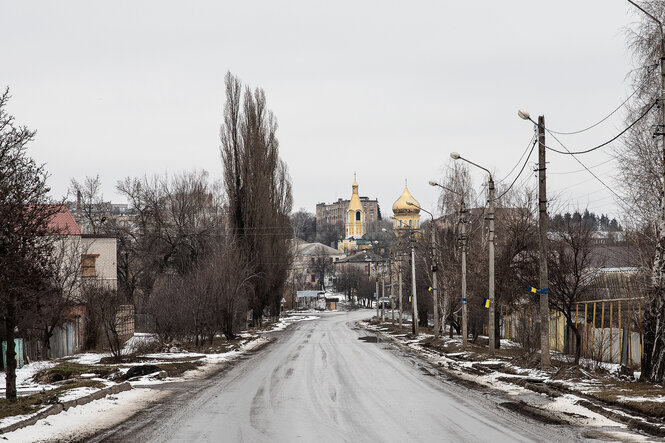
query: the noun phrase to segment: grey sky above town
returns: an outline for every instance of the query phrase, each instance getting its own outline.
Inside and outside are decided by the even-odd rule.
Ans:
[[[303,207],[313,212],[317,203],[349,197],[355,171],[361,195],[379,199],[384,217],[390,216],[392,203],[400,196],[406,178],[412,193],[425,209],[435,210],[438,191],[426,183],[442,177],[450,164],[451,150],[491,169],[500,180],[514,167],[533,134],[533,125],[516,117],[519,107],[528,110],[534,118],[544,113],[549,129],[572,132],[599,121],[624,101],[633,89],[627,78],[633,65],[626,43],[626,29],[641,17],[626,1],[612,0],[538,2],[530,1],[249,1],[20,1],[0,0],[0,85],[12,88],[9,110],[19,122],[39,131],[28,152],[48,167],[54,198],[66,194],[70,179],[100,174],[106,199],[122,203],[113,186],[121,178],[203,169],[220,179],[219,131],[224,101],[224,75],[229,70],[251,87],[262,87],[278,120],[281,156],[288,164],[294,187],[294,210]],[[561,205],[617,215],[613,195],[586,172],[563,173],[583,169],[571,158],[549,153],[549,192]],[[571,149],[591,147],[616,135],[625,125],[626,112],[621,111],[593,130],[560,139]],[[600,177],[613,186],[614,164],[610,147],[579,158]],[[479,191],[485,178],[480,170],[472,171]],[[535,185],[534,173],[529,173],[525,182]]]

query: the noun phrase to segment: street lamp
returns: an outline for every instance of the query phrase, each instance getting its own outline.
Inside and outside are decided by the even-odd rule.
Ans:
[[[494,261],[494,219],[495,213],[494,184],[491,172],[486,168],[475,163],[461,156],[456,152],[451,152],[450,157],[456,160],[460,159],[487,172],[489,176],[488,183],[489,227],[489,279],[488,283],[489,315],[488,327],[489,347],[489,353],[494,355],[495,347],[495,292]]]
[[[460,198],[460,207],[459,211],[461,227],[461,232],[460,236],[462,253],[461,262],[461,272],[462,274],[461,283],[462,319],[462,326],[463,346],[465,349],[468,345],[468,312],[466,288],[466,254],[467,250],[466,221],[465,217],[466,212],[463,194],[446,187],[434,181],[429,181],[430,186],[436,186],[458,195]],[[445,299],[447,296],[447,292],[444,296],[444,310],[446,309],[447,303]]]
[[[431,268],[432,274],[432,286],[434,314],[434,337],[438,338],[439,333],[438,310],[438,297],[437,276],[436,247],[435,243],[436,239],[434,216],[431,212],[425,209],[411,201],[407,200],[407,205],[415,207],[425,212],[431,216],[432,220],[432,234],[431,238],[432,256],[432,264]],[[445,322],[445,315],[444,320]]]

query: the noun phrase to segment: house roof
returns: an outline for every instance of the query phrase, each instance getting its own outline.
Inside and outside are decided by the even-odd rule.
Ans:
[[[362,251],[350,256],[340,260],[335,263],[359,263],[376,262],[385,261],[382,257],[376,254],[366,251]]]
[[[304,242],[296,245],[298,254],[301,255],[314,255],[318,256],[323,255],[344,255],[344,253],[338,250],[317,242],[312,243],[308,243]]]
[[[57,205],[59,211],[50,219],[48,229],[55,234],[64,235],[81,235],[81,232],[73,217],[68,209],[65,205]]]

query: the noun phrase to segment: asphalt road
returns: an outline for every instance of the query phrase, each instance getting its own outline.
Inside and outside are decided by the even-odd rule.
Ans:
[[[505,399],[430,376],[420,362],[387,343],[361,339],[371,334],[354,327],[356,321],[372,314],[368,311],[325,313],[320,319],[300,322],[279,334],[276,342],[210,379],[167,386],[175,394],[122,424],[99,435],[92,441],[247,442],[414,442],[453,441],[458,442],[573,441],[582,439],[580,431],[573,427],[544,424],[499,406]]]

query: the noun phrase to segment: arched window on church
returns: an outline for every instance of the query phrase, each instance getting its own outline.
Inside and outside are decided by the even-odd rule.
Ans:
[[[356,213],[356,221],[361,221],[361,213],[362,212],[358,211]]]
[[[411,228],[412,225],[412,220],[408,220],[410,221],[408,223]]]

